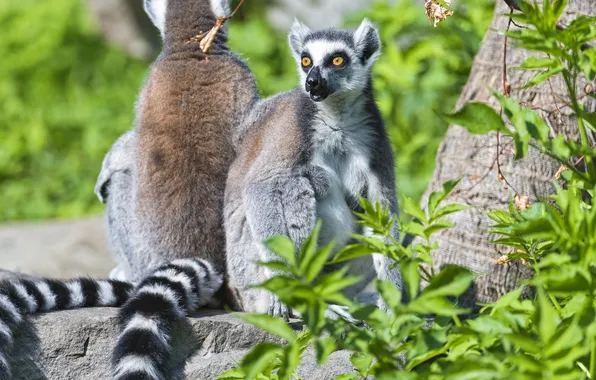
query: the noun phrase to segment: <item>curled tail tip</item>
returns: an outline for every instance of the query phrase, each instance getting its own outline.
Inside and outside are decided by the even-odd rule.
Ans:
[[[150,357],[139,355],[130,355],[120,359],[119,361],[114,363],[113,380],[164,380],[165,378],[155,362]]]
[[[223,275],[217,272],[208,261],[199,259],[179,259],[161,266],[135,288],[134,293],[121,309],[119,315],[121,332],[113,354],[114,379],[119,380],[148,379],[155,380],[162,380],[165,369],[171,355],[171,331],[176,323],[198,308],[207,304],[223,284]]]

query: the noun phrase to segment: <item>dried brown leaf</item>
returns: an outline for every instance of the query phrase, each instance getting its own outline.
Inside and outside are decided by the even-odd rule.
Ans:
[[[428,19],[432,22],[434,27],[435,27],[441,22],[445,20],[454,13],[453,11],[443,7],[438,1],[434,0],[425,0],[426,15]],[[447,6],[451,6],[451,0],[444,0],[444,2]]]
[[[520,196],[520,195],[516,193],[514,197],[514,200],[516,208],[521,211],[527,209],[531,206],[528,196]]]

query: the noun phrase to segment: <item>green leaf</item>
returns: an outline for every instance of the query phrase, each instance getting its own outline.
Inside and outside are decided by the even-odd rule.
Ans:
[[[568,2],[568,0],[554,0],[552,9],[553,15],[555,22],[558,21],[567,6]]]
[[[592,49],[587,49],[582,52],[579,57],[579,66],[587,78],[592,81],[592,80],[596,79],[596,53],[594,48],[590,48]]]
[[[470,286],[475,276],[468,270],[462,267],[455,265],[446,265],[437,275],[432,278],[430,283],[422,292],[421,296],[429,297],[452,296],[458,296],[465,292]]]
[[[420,295],[421,296],[407,305],[408,309],[414,312],[424,314],[433,314],[441,316],[452,316],[462,314],[469,312],[468,309],[459,309],[446,299],[443,297],[429,297]]]
[[[292,268],[289,268],[287,263],[286,262],[278,261],[271,261],[269,262],[257,262],[258,265],[265,267],[277,272],[288,274],[293,274],[293,272]]]
[[[488,306],[495,310],[509,307],[512,303],[519,300],[523,291],[524,286],[522,286],[501,296],[496,302]]]
[[[306,281],[310,282],[314,280],[321,272],[326,263],[329,259],[331,255],[336,244],[336,239],[333,239],[328,245],[317,252],[311,259],[309,263],[305,268],[304,277]]]
[[[536,86],[542,83],[551,77],[560,73],[564,70],[564,66],[560,65],[558,67],[545,71],[538,73],[528,80],[528,81],[521,87],[525,89]]]
[[[561,334],[556,334],[558,335],[545,349],[543,354],[547,357],[551,357],[557,355],[562,352],[569,349],[578,344],[583,340],[584,336],[582,329],[578,326],[576,322],[574,322],[566,328]]]
[[[263,372],[272,362],[282,354],[282,347],[276,344],[267,342],[261,342],[251,349],[242,359],[241,366],[245,373],[245,380],[254,379],[258,374]]]
[[[344,247],[338,251],[331,261],[331,263],[335,263],[342,262],[350,260],[369,255],[377,251],[371,247],[367,245],[361,244],[352,244]]]
[[[401,292],[389,281],[384,281],[380,280],[376,282],[377,291],[380,295],[385,303],[389,308],[393,310],[397,310],[401,304],[402,296]]]
[[[453,203],[443,207],[435,211],[430,221],[432,224],[432,222],[441,218],[447,215],[459,212],[468,209],[470,206],[462,204],[457,203]]]
[[[215,380],[244,380],[245,378],[245,374],[243,370],[239,368],[233,368],[217,376]]]
[[[235,315],[240,319],[244,321],[260,328],[276,336],[278,336],[288,341],[294,340],[295,334],[291,326],[281,318],[272,316],[265,314],[251,314],[239,313]]]
[[[507,326],[500,321],[490,316],[481,316],[474,319],[467,321],[470,328],[476,332],[483,334],[495,334],[499,335],[506,334],[510,334],[513,332],[511,328]]]
[[[504,211],[500,210],[494,210],[486,213],[487,216],[501,225],[507,225],[511,224],[515,222],[515,218],[510,214]]]
[[[453,114],[441,116],[446,122],[459,125],[466,128],[470,133],[477,134],[485,134],[494,131],[499,131],[509,136],[510,132],[497,112],[487,104],[478,102],[468,102],[461,109]]]
[[[284,259],[288,263],[292,266],[296,265],[295,249],[294,244],[289,237],[285,236],[274,236],[264,241],[264,245],[270,250],[277,255]]]
[[[358,374],[341,374],[334,379],[337,380],[358,380],[359,376]]]
[[[324,365],[326,362],[330,354],[335,351],[337,347],[333,338],[332,337],[328,337],[324,339],[315,339],[315,348],[318,365]]]
[[[550,58],[546,58],[528,57],[519,67],[519,69],[524,69],[528,70],[535,69],[552,68],[558,66],[558,60]]]
[[[589,125],[587,126],[594,131],[596,131],[596,112],[586,112],[583,108],[579,114]]]
[[[449,195],[461,180],[461,177],[457,179],[445,181],[442,185],[442,191],[432,192],[429,198],[427,206],[431,218],[438,219],[435,214],[435,211],[440,203]]]
[[[517,347],[526,352],[532,354],[536,354],[541,352],[542,348],[537,342],[535,336],[528,336],[528,334],[521,332],[516,332],[518,333],[505,335],[502,337]]]
[[[441,220],[432,224],[428,227],[424,229],[424,235],[426,239],[428,239],[435,233],[439,231],[444,229],[448,229],[454,227],[454,225],[451,221],[447,220]]]
[[[419,266],[419,262],[412,260],[408,260],[400,262],[400,269],[408,294],[410,300],[415,299],[418,293],[420,282]]]
[[[425,223],[429,222],[428,221],[426,215],[418,203],[409,197],[404,197],[404,201],[402,203],[403,210],[408,214],[416,218]]]
[[[375,357],[366,353],[362,353],[356,352],[350,356],[350,360],[353,366],[362,374],[366,374],[368,371]]]
[[[315,265],[317,264],[313,262],[316,260],[317,252],[317,244],[318,238],[322,225],[320,218],[316,224],[315,228],[311,234],[306,240],[302,246],[300,251],[299,270],[301,274],[305,274],[310,271],[313,264]]]
[[[340,292],[344,289],[361,281],[361,278],[357,276],[348,276],[345,274],[349,271],[349,266],[345,266],[340,269],[333,271],[320,277],[317,281],[317,284],[315,289],[320,290],[320,295],[325,298],[329,297],[333,294]]]
[[[551,303],[548,299],[545,292],[542,288],[538,288],[538,306],[536,317],[538,324],[538,330],[541,340],[544,344],[548,343],[552,336],[553,336],[558,325],[558,317]]]
[[[503,108],[504,112],[514,126],[515,130],[513,134],[515,146],[515,158],[520,159],[527,156],[530,139],[533,138],[546,144],[549,140],[549,134],[550,130],[548,126],[538,113],[530,109],[521,107],[516,101],[503,95],[496,91],[490,90],[497,99]]]
[[[514,364],[519,368],[520,372],[531,373],[537,375],[541,375],[543,370],[541,363],[529,355],[525,355],[517,353],[513,355],[508,356],[506,360]]]
[[[278,372],[277,373],[280,380],[290,380],[294,374],[299,364],[300,364],[301,354],[300,346],[294,342],[285,346],[283,352],[281,359],[281,364]]]

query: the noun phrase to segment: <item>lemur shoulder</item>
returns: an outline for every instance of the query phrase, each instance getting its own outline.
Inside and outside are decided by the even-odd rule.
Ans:
[[[244,308],[250,311],[266,312],[288,318],[292,312],[275,297],[250,286],[270,278],[276,273],[257,266],[256,262],[275,258],[260,242],[274,235],[288,235],[298,248],[313,230],[317,217],[323,220],[318,244],[324,245],[337,238],[336,249],[346,245],[354,232],[371,233],[359,230],[352,212],[358,209],[357,195],[380,201],[388,206],[393,215],[398,214],[393,163],[393,155],[380,113],[373,98],[371,70],[381,48],[377,29],[365,19],[356,31],[332,29],[312,31],[297,21],[288,35],[292,53],[298,64],[302,86],[290,91],[259,102],[252,111],[244,127],[244,138],[229,172],[225,202],[228,271],[231,285],[239,289]],[[353,296],[361,292],[374,277],[391,281],[397,287],[402,287],[401,275],[397,269],[391,269],[391,262],[380,254],[350,262],[350,272],[364,277],[363,281],[347,290],[348,295]]]

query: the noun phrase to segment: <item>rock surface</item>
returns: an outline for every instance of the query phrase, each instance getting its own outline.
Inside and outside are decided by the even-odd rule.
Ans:
[[[34,317],[17,333],[15,349],[11,358],[14,380],[88,380],[109,379],[110,359],[111,351],[117,335],[117,309],[96,308],[71,311],[48,313]],[[191,380],[209,380],[226,370],[231,368],[241,359],[245,352],[259,342],[274,339],[266,333],[241,321],[232,315],[220,311],[210,310],[190,319],[190,322],[177,327],[173,342],[178,349],[172,361],[175,369],[185,368],[185,378]],[[338,374],[353,372],[348,353],[340,351],[332,355],[324,367],[317,367],[313,352],[307,352],[298,373],[305,379],[314,380],[334,379]]]
[[[56,221],[32,223],[18,223],[0,226],[0,269],[21,272],[37,276],[64,278],[79,276],[106,277],[114,265],[109,254],[107,236],[103,217],[64,221]]]

